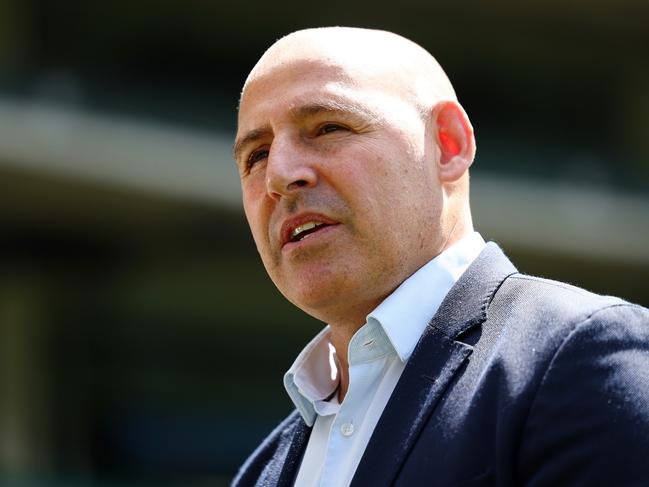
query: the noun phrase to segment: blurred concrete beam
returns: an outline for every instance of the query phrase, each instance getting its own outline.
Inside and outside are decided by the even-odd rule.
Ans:
[[[0,164],[71,178],[84,179],[146,191],[160,192],[173,196],[228,206],[239,206],[240,196],[237,171],[231,156],[231,137],[224,134],[200,134],[156,124],[55,107],[36,103],[0,99]]]
[[[644,196],[627,194],[617,190],[586,187],[560,182],[539,181],[488,176],[472,178],[471,194],[475,226],[487,235],[509,245],[529,250],[564,254],[594,259],[626,262],[649,263],[649,199]]]

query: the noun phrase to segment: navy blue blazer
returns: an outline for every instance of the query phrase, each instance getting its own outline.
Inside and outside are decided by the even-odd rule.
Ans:
[[[649,310],[618,299],[596,295],[569,285],[519,274],[497,245],[490,243],[456,283],[425,330],[404,371],[376,427],[353,478],[351,486],[553,486],[649,486]],[[295,411],[276,428],[246,462],[233,482],[233,486],[292,486],[311,431]]]

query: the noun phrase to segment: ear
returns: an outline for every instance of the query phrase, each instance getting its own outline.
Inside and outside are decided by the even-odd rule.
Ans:
[[[432,121],[434,125],[434,133],[436,137],[436,142],[440,152],[440,157],[438,163],[438,172],[440,180],[444,182],[454,182],[464,175],[472,163],[475,156],[476,148],[473,129],[467,115],[459,104],[454,101],[440,101],[433,109]]]

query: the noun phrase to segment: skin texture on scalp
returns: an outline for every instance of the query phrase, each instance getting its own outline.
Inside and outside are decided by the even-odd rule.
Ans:
[[[353,28],[327,28],[299,31],[282,38],[265,53],[249,75],[241,96],[235,154],[241,177],[244,209],[258,250],[268,274],[284,296],[300,308],[331,326],[331,339],[341,363],[341,396],[346,389],[347,345],[354,333],[364,324],[366,315],[416,270],[472,230],[468,201],[468,169],[475,151],[472,129],[443,70],[430,54],[412,42],[391,33]],[[282,230],[295,218],[322,219],[336,223],[293,245],[284,245]]]
[[[344,64],[349,71],[350,78],[366,83],[380,80],[382,90],[394,92],[397,96],[406,98],[420,109],[425,110],[439,100],[456,100],[456,95],[451,83],[442,68],[428,52],[413,42],[393,33],[385,31],[342,27],[328,27],[302,30],[283,37],[269,48],[255,66],[244,83],[243,96],[249,83],[278,67],[292,62],[296,59],[315,60],[333,65]]]

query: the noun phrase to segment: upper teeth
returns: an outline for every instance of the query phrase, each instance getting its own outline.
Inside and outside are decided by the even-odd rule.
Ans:
[[[310,221],[310,222],[305,223],[294,228],[292,232],[291,233],[291,238],[294,238],[304,231],[312,229],[318,226],[322,225],[322,223]]]

